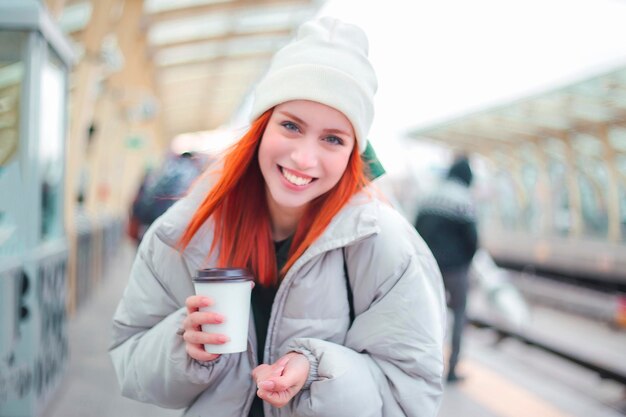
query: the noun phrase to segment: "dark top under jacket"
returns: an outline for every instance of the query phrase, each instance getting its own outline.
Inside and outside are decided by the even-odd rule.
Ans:
[[[257,339],[257,355],[258,363],[262,365],[265,344],[272,305],[277,292],[279,283],[277,283],[271,286],[266,287],[256,284],[252,291],[251,302]],[[287,261],[288,254],[291,243],[291,237],[279,242],[275,242],[275,249],[277,265],[277,270],[280,271]],[[263,402],[257,395],[255,397],[248,417],[264,417]]]

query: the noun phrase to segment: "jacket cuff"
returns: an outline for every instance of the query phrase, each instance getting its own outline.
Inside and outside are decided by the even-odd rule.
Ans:
[[[301,390],[308,390],[313,382],[320,380],[318,373],[318,367],[319,363],[317,358],[310,350],[301,347],[297,347],[290,350],[290,351],[299,353],[304,355],[308,360],[310,365],[309,374],[306,381]]]
[[[202,361],[196,360],[192,358],[191,359],[198,364],[203,367],[207,368],[211,368],[221,360],[223,355],[221,355],[216,358],[216,359],[209,361]]]

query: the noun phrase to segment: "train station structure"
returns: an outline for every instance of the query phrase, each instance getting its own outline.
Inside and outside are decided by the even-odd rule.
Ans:
[[[0,0],[0,417],[179,416],[183,410],[168,410],[122,397],[108,353],[112,315],[125,287],[137,246],[129,238],[129,214],[142,182],[174,155],[195,152],[210,160],[233,141],[247,115],[251,90],[267,68],[273,53],[290,41],[300,24],[317,16],[331,0]],[[481,250],[474,263],[461,368],[466,380],[446,386],[439,417],[617,417],[626,415],[626,139],[626,55],[623,66],[606,68],[582,79],[506,103],[408,130],[404,141],[436,148],[439,155],[469,154],[478,174],[475,188]],[[392,169],[381,188],[412,224],[416,202],[412,191],[429,188],[413,172],[394,177]]]

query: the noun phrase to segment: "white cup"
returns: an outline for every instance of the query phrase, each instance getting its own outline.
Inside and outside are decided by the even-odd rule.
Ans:
[[[247,341],[250,311],[251,292],[253,277],[247,269],[237,268],[211,268],[199,270],[193,280],[196,295],[206,296],[213,300],[213,305],[200,308],[200,311],[218,313],[224,317],[224,322],[219,324],[202,324],[203,332],[223,334],[231,339],[223,344],[204,344],[205,352],[218,354],[242,352],[247,351]]]

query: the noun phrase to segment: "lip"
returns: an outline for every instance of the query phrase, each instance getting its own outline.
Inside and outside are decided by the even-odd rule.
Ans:
[[[279,165],[276,165],[277,172],[284,186],[289,189],[293,191],[302,191],[308,189],[313,184],[314,184],[317,178],[304,174],[294,170],[283,167]],[[288,181],[284,176],[282,172],[282,168],[283,169],[293,174],[303,178],[309,178],[313,180],[305,185],[299,186],[301,185],[296,185]]]

